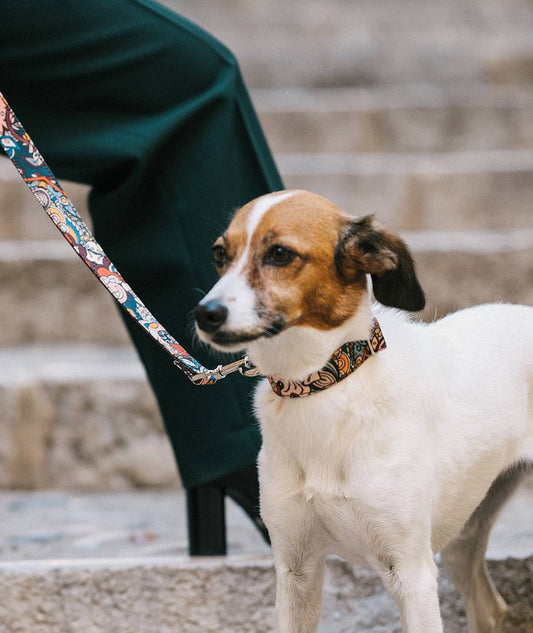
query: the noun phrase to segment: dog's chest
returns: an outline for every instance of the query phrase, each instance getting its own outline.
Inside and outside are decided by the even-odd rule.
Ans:
[[[287,399],[276,396],[269,390],[258,391],[256,403],[262,429],[264,445],[274,468],[291,468],[303,483],[307,496],[314,496],[318,493],[329,493],[343,490],[353,477],[354,469],[361,467],[366,468],[365,462],[381,462],[385,455],[393,452],[394,431],[383,424],[385,410],[390,407],[391,400],[386,397],[360,399],[355,396],[347,380],[330,390],[303,398]]]
[[[383,426],[376,421],[383,414],[373,405],[355,402],[340,391],[334,399],[311,396],[293,403],[281,403],[268,397],[261,404],[260,414],[264,440],[262,460],[266,474],[265,513],[279,516],[278,510],[290,517],[295,511],[309,516],[321,533],[327,549],[348,559],[370,561],[369,557],[375,557],[377,535],[383,533],[383,541],[392,521],[403,514],[397,509],[391,509],[391,500],[397,499],[394,480],[388,475],[395,444],[382,432]]]
[[[344,397],[334,400],[325,393],[294,399],[282,399],[267,392],[259,411],[264,444],[273,467],[282,453],[288,460],[282,466],[293,470],[293,474],[301,481],[307,496],[315,496],[319,493],[329,493],[345,482],[350,467],[356,458],[357,448],[357,416],[350,403]],[[280,462],[276,467],[282,467]]]

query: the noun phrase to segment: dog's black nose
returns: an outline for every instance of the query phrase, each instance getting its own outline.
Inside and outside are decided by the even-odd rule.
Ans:
[[[226,320],[228,315],[228,310],[226,306],[218,301],[212,300],[204,304],[200,304],[194,309],[194,314],[198,327],[203,331],[209,333],[214,333],[221,327]]]

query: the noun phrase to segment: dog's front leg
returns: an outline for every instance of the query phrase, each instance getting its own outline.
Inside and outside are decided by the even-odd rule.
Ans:
[[[389,570],[383,575],[387,588],[395,599],[400,611],[403,633],[442,633],[443,629],[439,605],[437,581],[437,569],[432,559],[428,562],[412,560],[405,563],[398,563],[390,566]]]
[[[276,553],[274,544],[274,551],[276,563],[276,577],[277,581],[276,602],[276,612],[278,627],[278,633],[316,633],[321,610],[323,577],[324,573],[324,555],[305,546],[296,549],[287,555]]]

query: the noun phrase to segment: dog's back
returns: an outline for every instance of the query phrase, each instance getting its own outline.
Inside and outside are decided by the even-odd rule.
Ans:
[[[500,418],[506,426],[515,425],[517,435],[524,439],[516,449],[524,460],[533,460],[533,307],[507,304],[489,304],[463,310],[452,314],[429,326],[433,330],[448,341],[450,356],[456,358],[454,379],[451,384],[464,391],[465,397],[470,396],[468,405],[486,408],[489,419]],[[479,428],[481,441],[489,428]]]

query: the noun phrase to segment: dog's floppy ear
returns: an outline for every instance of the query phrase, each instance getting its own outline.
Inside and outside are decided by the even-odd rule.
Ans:
[[[375,298],[384,305],[410,311],[418,311],[424,309],[425,297],[416,275],[414,262],[406,244],[402,239],[386,231],[376,224],[373,216],[366,216],[348,222],[342,231],[336,248],[335,259],[337,269],[342,279],[349,283],[362,274],[371,274]]]

